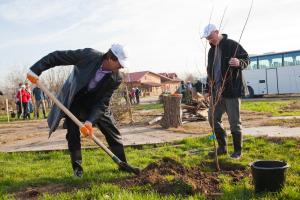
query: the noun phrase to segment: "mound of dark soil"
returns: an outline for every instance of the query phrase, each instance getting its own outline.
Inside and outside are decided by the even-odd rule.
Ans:
[[[205,172],[201,171],[202,167],[185,168],[182,164],[170,158],[165,157],[161,160],[155,163],[151,163],[143,170],[139,176],[131,177],[126,179],[118,180],[115,182],[122,187],[126,188],[130,188],[136,186],[149,185],[156,191],[161,194],[167,195],[168,194],[172,194],[184,196],[191,195],[197,193],[201,193],[210,196],[220,192],[219,185],[220,182],[217,175],[222,174],[227,174],[232,177],[232,182],[237,182],[246,176],[249,176],[249,172],[246,171],[245,167],[234,165],[229,165],[223,164],[223,168],[220,169],[227,169],[220,172]],[[205,167],[211,167],[209,164]]]

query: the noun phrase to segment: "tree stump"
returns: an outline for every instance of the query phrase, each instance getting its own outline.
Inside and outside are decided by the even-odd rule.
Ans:
[[[182,96],[181,94],[175,94],[177,95],[173,95],[163,96],[164,111],[164,115],[161,121],[161,126],[164,128],[174,127],[176,128],[182,125],[181,103]]]

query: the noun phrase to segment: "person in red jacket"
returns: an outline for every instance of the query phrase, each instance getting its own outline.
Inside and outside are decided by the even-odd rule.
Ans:
[[[30,117],[28,107],[28,103],[30,99],[30,93],[25,89],[25,85],[22,85],[20,90],[19,91],[18,90],[17,97],[22,104],[21,104],[23,108],[23,119],[25,120],[26,118],[30,119]]]

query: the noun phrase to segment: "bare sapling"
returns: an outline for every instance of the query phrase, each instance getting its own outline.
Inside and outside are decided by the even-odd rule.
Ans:
[[[212,133],[212,137],[214,148],[214,158],[216,167],[216,171],[220,171],[220,169],[217,152],[216,138],[215,127],[214,122],[215,124],[215,117],[214,119],[215,110],[217,105],[220,100],[223,90],[224,92],[225,82],[227,78],[228,70],[227,71],[224,78],[222,79],[222,83],[220,88],[217,90],[215,94],[212,92],[214,88],[215,82],[213,75],[212,77],[208,82],[208,84],[211,96],[210,95],[211,100],[210,98],[211,119]],[[219,28],[219,32],[220,31],[225,14],[227,10],[227,6],[226,6],[223,12]],[[213,61],[213,67],[215,62],[217,53],[215,51]],[[206,55],[207,45],[207,41],[206,39],[205,51],[205,55]],[[214,73],[214,69],[212,66],[212,74]],[[205,59],[205,66],[207,66],[207,62]],[[211,15],[210,17],[209,24],[210,24],[211,19]],[[218,45],[217,44],[216,49],[218,49]],[[212,16],[212,11],[211,14]]]

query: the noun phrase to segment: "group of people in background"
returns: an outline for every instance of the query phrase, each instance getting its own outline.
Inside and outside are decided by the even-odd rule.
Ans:
[[[198,89],[194,86],[196,85],[193,85],[191,81],[187,81],[186,83],[183,81],[181,81],[181,82],[176,92],[176,93],[181,94],[182,94],[182,103],[190,103],[192,99],[194,93],[196,92],[200,92],[202,91],[198,91]]]
[[[22,84],[24,83],[19,83],[19,87],[17,91],[16,92],[15,100],[17,109],[17,117],[18,119],[23,118],[23,120],[28,119],[30,119],[30,113],[34,113],[34,118],[37,119],[39,118],[39,108],[42,107],[43,117],[46,118],[46,109],[44,99],[45,101],[45,96],[41,89],[37,87],[34,87],[32,91],[28,83]]]
[[[20,118],[22,114],[23,119],[30,119],[30,109],[32,106],[32,105],[30,106],[29,103],[31,99],[31,92],[28,87],[26,89],[26,86],[22,83],[20,83],[19,86],[18,90],[16,94],[16,98],[17,112],[17,117]],[[32,101],[31,102],[32,104]]]
[[[129,91],[128,92],[129,99],[131,104],[139,104],[140,102],[141,90],[137,87],[135,88],[133,88]]]

